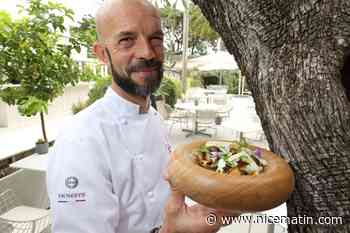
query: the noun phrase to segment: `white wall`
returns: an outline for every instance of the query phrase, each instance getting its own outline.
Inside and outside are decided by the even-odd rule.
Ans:
[[[48,120],[56,119],[72,114],[71,109],[72,105],[80,101],[86,100],[89,89],[89,83],[80,83],[75,86],[70,86],[66,87],[63,95],[55,99],[53,103],[49,104],[48,115],[45,115],[45,119]],[[17,106],[10,106],[0,100],[0,127],[7,127],[12,128],[23,127],[34,124],[40,122],[39,114],[33,117],[24,117],[19,114],[17,110]]]
[[[7,123],[8,119],[7,121],[8,113],[7,115],[8,108],[7,104],[0,100],[0,127],[6,127],[7,125]]]

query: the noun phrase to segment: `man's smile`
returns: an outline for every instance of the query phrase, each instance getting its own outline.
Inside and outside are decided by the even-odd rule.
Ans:
[[[157,71],[156,68],[144,68],[142,69],[141,69],[137,71],[134,72],[138,75],[136,76],[140,76],[144,78],[152,74],[152,73]]]

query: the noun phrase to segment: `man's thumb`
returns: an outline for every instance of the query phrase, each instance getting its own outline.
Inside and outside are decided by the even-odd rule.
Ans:
[[[176,190],[172,189],[171,192],[170,196],[167,203],[167,213],[170,214],[178,214],[185,206],[185,195],[182,193]]]

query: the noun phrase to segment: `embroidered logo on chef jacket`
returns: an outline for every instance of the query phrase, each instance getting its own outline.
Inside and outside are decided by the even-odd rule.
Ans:
[[[79,182],[77,178],[73,176],[69,176],[71,177],[67,177],[65,181],[65,184],[67,188],[72,189],[76,188],[78,186]]]
[[[86,200],[86,193],[84,192],[66,192],[64,193],[59,193],[57,197],[59,203],[80,202],[85,202]],[[66,187],[71,190],[72,190],[78,187],[79,183],[78,177],[70,176],[65,179],[65,187]]]

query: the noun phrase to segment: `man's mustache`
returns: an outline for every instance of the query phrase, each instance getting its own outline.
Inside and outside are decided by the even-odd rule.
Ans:
[[[139,72],[143,70],[148,68],[156,70],[160,70],[162,67],[162,62],[159,61],[154,59],[150,59],[152,60],[140,60],[135,62],[129,66],[128,65],[127,71],[129,74],[133,72]]]

